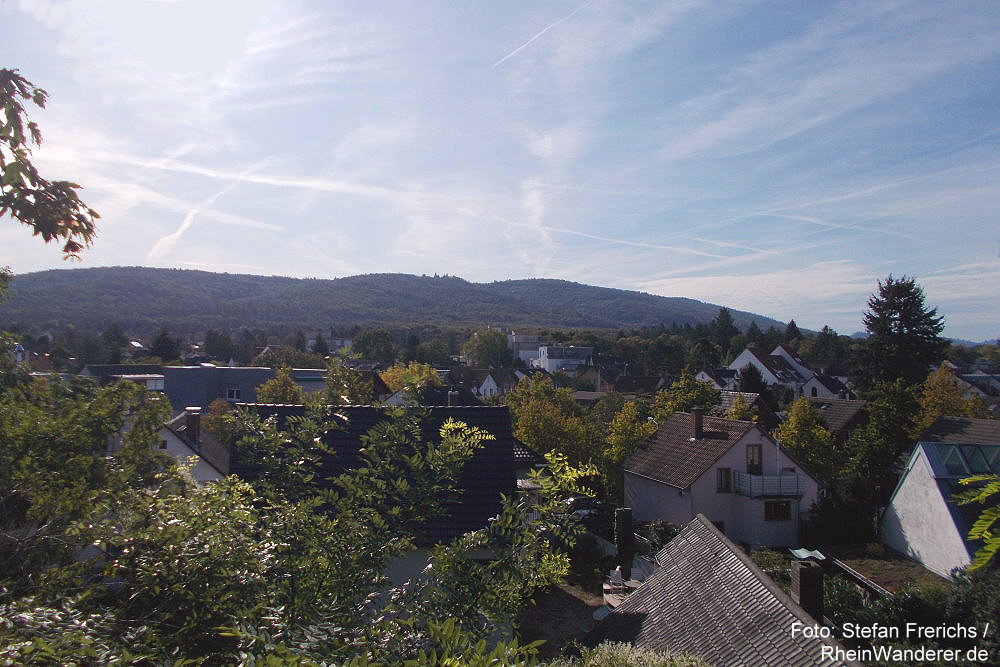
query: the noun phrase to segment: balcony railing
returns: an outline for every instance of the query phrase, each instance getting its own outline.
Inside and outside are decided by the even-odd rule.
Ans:
[[[753,475],[733,470],[733,479],[734,491],[739,494],[753,498],[762,497],[799,497],[803,495],[805,486],[804,476],[798,473],[786,473],[779,475]]]

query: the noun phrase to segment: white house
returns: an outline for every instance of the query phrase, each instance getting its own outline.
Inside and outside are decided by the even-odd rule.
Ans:
[[[625,505],[632,507],[636,520],[662,520],[684,526],[700,513],[705,515],[730,539],[753,546],[793,546],[798,544],[800,515],[810,509],[818,495],[818,483],[756,423],[705,416],[697,409],[692,413],[676,413],[660,424],[655,434],[624,462]]]
[[[569,373],[574,372],[578,367],[586,364],[593,352],[593,347],[559,346],[539,346],[537,360],[533,360],[534,365],[550,373],[560,370]]]
[[[797,391],[816,373],[810,369],[797,357],[779,345],[770,355],[751,347],[747,347],[728,365],[727,369],[739,371],[751,364],[759,370],[764,381],[769,386],[779,386],[792,388]]]
[[[953,494],[962,488],[958,480],[978,474],[1000,474],[1000,423],[990,420],[941,418],[923,435],[936,441],[920,441],[916,446],[880,520],[880,538],[882,543],[942,576],[949,577],[952,570],[968,565],[977,546],[967,540],[968,531],[981,509],[979,505],[959,505],[952,501]],[[990,440],[993,444],[969,444],[975,441]]]
[[[160,450],[183,462],[193,462],[191,473],[195,480],[200,483],[220,480],[229,473],[229,450],[201,428],[201,419],[200,408],[188,408],[165,424],[159,433],[160,439]]]

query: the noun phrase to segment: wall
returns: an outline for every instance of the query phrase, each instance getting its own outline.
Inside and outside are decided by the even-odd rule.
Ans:
[[[962,536],[956,526],[937,481],[933,478],[931,468],[923,452],[918,450],[885,511],[880,523],[880,537],[883,544],[923,565],[928,569],[944,577],[949,577],[951,569],[967,565],[971,560]]]

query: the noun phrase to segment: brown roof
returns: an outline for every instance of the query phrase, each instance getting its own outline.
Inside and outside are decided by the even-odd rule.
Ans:
[[[694,415],[689,413],[675,413],[658,426],[656,433],[626,459],[623,466],[625,471],[639,475],[682,489],[687,488],[713,465],[724,454],[755,426],[754,422],[732,420],[708,416],[703,417],[703,438],[694,440]]]
[[[834,639],[807,638],[789,630],[796,621],[811,628],[816,622],[756,566],[754,562],[713,526],[707,518],[700,514],[655,556],[659,568],[611,614],[586,636],[585,643],[592,645],[605,641],[627,642],[643,648],[687,652],[714,665],[839,665],[841,661],[822,659],[822,646],[841,648]]]
[[[830,432],[836,435],[844,431],[856,428],[866,420],[866,401],[859,400],[805,397],[817,410]]]
[[[919,439],[921,441],[960,444],[1000,444],[1000,420],[994,420],[951,417],[940,417],[922,433]]]

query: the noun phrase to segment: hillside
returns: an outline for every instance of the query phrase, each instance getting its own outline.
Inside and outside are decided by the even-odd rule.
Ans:
[[[429,324],[441,326],[471,326],[621,328],[707,322],[717,315],[720,306],[685,298],[660,296],[549,279],[514,280],[490,283],[472,283],[456,277],[433,277],[398,274],[371,274],[328,280],[210,273],[202,271],[129,267],[48,270],[14,277],[7,302],[0,303],[0,327],[26,330],[55,329],[70,324],[82,330],[98,330],[116,321],[126,330],[142,335],[164,326],[177,332],[200,332],[211,328],[226,330],[242,326],[296,329],[375,325],[394,326]],[[732,311],[738,327],[755,320],[762,329],[783,323],[751,313]]]

